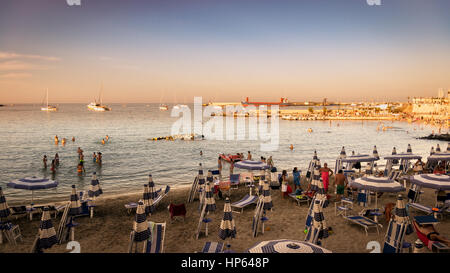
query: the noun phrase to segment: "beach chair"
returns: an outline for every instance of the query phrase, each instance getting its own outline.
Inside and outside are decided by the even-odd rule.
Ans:
[[[147,244],[147,249],[146,253],[164,253],[164,241],[166,228],[166,224],[165,222],[163,223],[155,223],[152,233],[152,239]]]
[[[238,187],[240,183],[240,174],[232,174],[231,173],[230,178],[231,189],[238,189]]]
[[[309,203],[311,199],[306,195],[303,194],[299,195],[295,194],[297,193],[289,193],[288,196],[297,202],[297,205],[301,206],[301,203],[305,203],[309,206],[310,203]]]
[[[8,223],[3,223],[0,232],[3,232],[8,242],[13,245],[17,245],[17,241],[20,240],[22,243],[22,237],[19,225],[11,223],[12,222],[6,222]]]
[[[221,253],[223,252],[224,244],[220,242],[206,242],[201,252],[202,253]]]
[[[353,223],[362,226],[365,230],[367,236],[368,234],[368,229],[371,228],[376,228],[378,235],[379,233],[379,228],[381,225],[369,218],[359,215],[354,215],[352,216],[343,216],[343,218],[347,220],[351,223]]]
[[[404,242],[404,238],[408,224],[406,223],[399,223],[391,219],[388,225],[384,243],[383,248],[383,253],[398,253],[402,252],[402,249],[407,248],[409,249],[409,252],[411,252],[411,243]]]
[[[28,211],[27,210],[26,206],[15,206],[13,207],[9,207],[11,212],[10,216],[15,217],[16,221],[20,216],[27,216]]]
[[[353,209],[353,204],[352,200],[344,198],[342,198],[341,201],[335,202],[335,214],[336,216],[340,215],[347,216],[347,213]]]
[[[168,186],[166,186],[165,192],[162,194],[161,195],[162,189],[158,189],[160,190],[156,191],[157,195],[157,197],[154,201],[153,204],[156,208],[156,206],[162,199],[170,190],[170,187]],[[138,207],[138,203],[134,202],[132,202],[124,205],[127,210],[127,213],[130,214],[132,210],[136,209]]]
[[[415,230],[418,237],[428,248],[430,250],[433,252],[449,252],[450,248],[446,245],[438,241],[433,241],[428,238],[426,234],[422,233],[419,229],[419,225],[426,224],[434,223],[438,223],[438,222],[434,217],[430,216],[416,216],[412,222]],[[431,218],[424,218],[426,217],[433,217]]]
[[[243,209],[247,206],[251,204],[256,204],[258,200],[258,196],[254,195],[251,195],[247,194],[240,200],[231,204],[232,210],[234,212],[239,213],[243,213]],[[240,211],[236,211],[232,209],[235,208],[240,209]]]

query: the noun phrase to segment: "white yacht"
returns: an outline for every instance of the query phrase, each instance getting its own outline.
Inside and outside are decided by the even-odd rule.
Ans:
[[[55,106],[49,105],[48,100],[48,90],[47,88],[46,99],[46,106],[41,107],[41,111],[56,111],[59,109]]]

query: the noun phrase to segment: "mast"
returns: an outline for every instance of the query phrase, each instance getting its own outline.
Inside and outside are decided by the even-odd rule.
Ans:
[[[46,98],[47,96],[46,100],[47,104],[47,110],[48,108],[48,104],[49,106],[48,101],[48,87],[47,89]]]

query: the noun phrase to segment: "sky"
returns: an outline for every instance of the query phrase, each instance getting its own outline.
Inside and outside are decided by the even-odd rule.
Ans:
[[[450,89],[450,0],[381,0],[381,6],[369,6],[365,0],[114,0],[81,0],[81,6],[68,6],[65,0],[1,0],[0,5],[0,103],[42,103],[48,88],[50,101],[56,103],[89,103],[102,91],[104,103],[163,102],[191,103],[194,96],[202,96],[204,101],[242,101],[248,96],[252,100],[278,101],[280,97],[286,97],[291,101],[320,100],[327,97],[329,101],[406,101],[408,97],[423,96],[436,96],[439,88]]]

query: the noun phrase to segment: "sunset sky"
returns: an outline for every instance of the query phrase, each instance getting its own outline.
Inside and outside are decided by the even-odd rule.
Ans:
[[[51,103],[89,103],[98,93],[102,84],[104,103],[159,102],[192,102],[194,95],[203,97],[204,101],[240,101],[247,96],[256,100],[278,100],[280,96],[288,97],[290,101],[319,100],[326,97],[331,101],[374,100],[406,100],[408,96],[436,96],[439,88],[450,89],[450,0],[382,0],[382,6],[370,6],[363,0],[137,0],[81,0],[82,6],[68,6],[65,0],[1,0],[0,5],[0,103],[41,103],[49,88]]]

